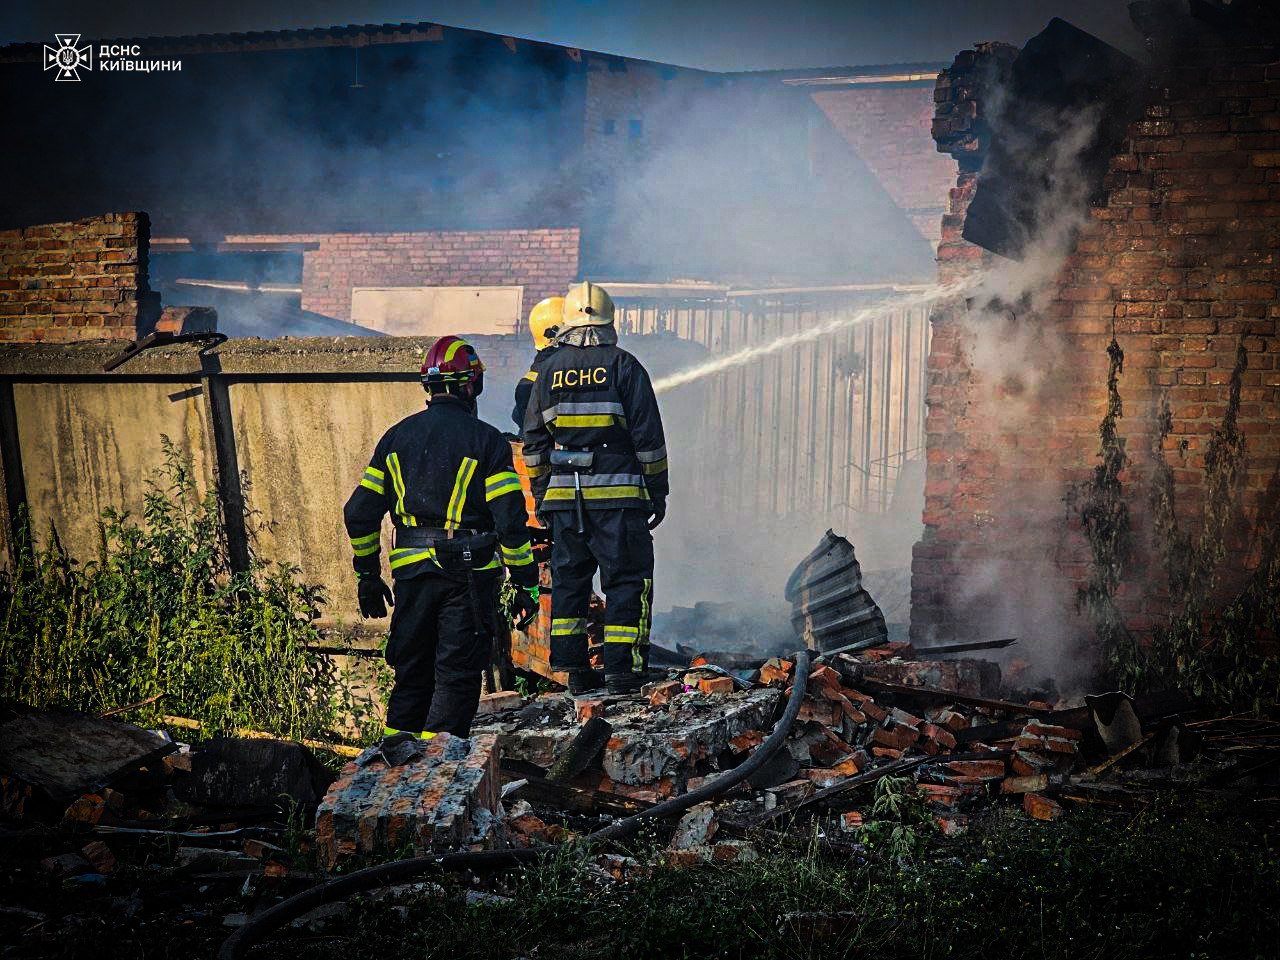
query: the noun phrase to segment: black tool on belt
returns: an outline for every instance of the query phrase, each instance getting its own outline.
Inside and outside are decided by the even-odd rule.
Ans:
[[[416,526],[396,528],[396,547],[431,547],[435,552],[436,563],[445,574],[456,579],[465,579],[468,585],[477,637],[486,634],[480,607],[474,574],[475,567],[487,567],[495,559],[498,540],[496,532],[482,532],[471,529],[454,529]]]
[[[594,463],[594,451],[583,450],[557,449],[550,452],[550,462],[553,468],[561,468],[561,472],[572,471],[574,478],[575,502],[579,533],[585,533],[585,524],[581,478],[583,472],[590,473]]]

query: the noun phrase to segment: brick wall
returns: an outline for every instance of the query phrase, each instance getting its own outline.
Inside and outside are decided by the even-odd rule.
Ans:
[[[877,178],[894,202],[905,211],[924,237],[935,243],[940,239],[940,215],[955,174],[954,164],[945,156],[938,153],[930,139],[930,123],[934,115],[933,86],[913,84],[882,84],[818,91],[812,95],[814,101]]]
[[[82,220],[0,231],[0,341],[26,342],[39,341],[60,342],[106,338],[134,339],[138,334],[140,313],[145,327],[156,304],[148,290],[147,271],[148,220],[146,213],[111,213]]]
[[[319,244],[304,253],[302,309],[349,321],[352,286],[434,286],[519,285],[524,287],[523,306],[525,317],[534,304],[547,296],[562,295],[578,274],[579,232],[576,228],[396,233],[358,233],[274,236],[267,239]]]
[[[1118,387],[1124,406],[1118,429],[1132,463],[1122,475],[1138,548],[1119,588],[1118,605],[1130,628],[1143,635],[1167,612],[1166,580],[1150,549],[1152,466],[1160,455],[1172,469],[1179,519],[1194,534],[1204,505],[1203,471],[1206,443],[1223,421],[1238,350],[1243,346],[1239,417],[1247,457],[1238,493],[1243,507],[1230,540],[1224,580],[1229,584],[1253,563],[1260,517],[1273,523],[1280,456],[1280,340],[1277,336],[1280,232],[1280,48],[1242,32],[1195,36],[1193,47],[1175,51],[1152,79],[1145,117],[1130,126],[1128,142],[1111,162],[1107,198],[1079,232],[1040,312],[1022,317],[1004,349],[1024,352],[1025,368],[1045,375],[993,379],[978,361],[982,335],[959,309],[936,316],[930,359],[925,535],[914,551],[912,636],[990,637],[1006,631],[1055,647],[1061,660],[1089,660],[1079,642],[1091,633],[1074,606],[1076,591],[1087,577],[1089,553],[1069,504],[1072,487],[1088,479],[1098,462],[1100,422],[1106,410],[1107,346],[1114,335],[1125,355]],[[980,121],[983,68],[1008,63],[1008,48],[988,47],[964,53],[940,84],[935,137],[961,162],[939,253],[939,274],[946,280],[992,264],[992,257],[959,238],[986,135]],[[1166,399],[1172,414],[1172,430],[1159,453],[1153,452],[1157,410]]]

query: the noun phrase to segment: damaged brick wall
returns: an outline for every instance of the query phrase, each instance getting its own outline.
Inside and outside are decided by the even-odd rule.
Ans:
[[[1053,348],[1052,375],[1035,384],[1014,376],[995,383],[973,361],[978,335],[961,308],[936,316],[930,357],[925,534],[914,550],[912,638],[991,636],[996,630],[1035,634],[1044,642],[1078,641],[1060,652],[1080,659],[1079,640],[1090,633],[1073,600],[1088,574],[1090,554],[1070,504],[1072,488],[1088,479],[1098,462],[1100,423],[1107,409],[1107,347],[1113,335],[1125,353],[1118,389],[1125,408],[1118,427],[1131,462],[1123,476],[1137,549],[1119,589],[1117,603],[1128,627],[1143,636],[1169,608],[1165,579],[1150,542],[1153,449],[1159,405],[1167,398],[1173,426],[1159,454],[1171,468],[1179,520],[1194,533],[1203,510],[1205,444],[1223,422],[1239,349],[1244,348],[1238,419],[1245,447],[1237,516],[1227,543],[1226,586],[1257,562],[1259,516],[1274,520],[1280,449],[1280,339],[1276,337],[1280,196],[1280,46],[1246,31],[1210,33],[1195,29],[1153,75],[1144,116],[1130,126],[1128,141],[1111,161],[1106,197],[1077,236],[1041,314],[1018,318]],[[939,83],[935,140],[960,163],[939,251],[939,275],[946,281],[992,265],[992,256],[960,238],[966,206],[973,195],[985,134],[981,108],[984,69],[1009,62],[1011,49],[989,45],[963,53]],[[1020,410],[1016,424],[1001,411]]]
[[[153,324],[158,300],[149,293],[147,273],[149,222],[145,212],[111,213],[81,220],[0,231],[0,342],[62,342],[110,338],[133,340],[140,329]]]
[[[319,244],[304,253],[302,309],[349,321],[352,286],[452,286],[523,285],[523,317],[541,298],[562,294],[578,274],[579,229],[572,228],[394,233],[352,233],[290,236],[284,239]]]
[[[909,217],[924,237],[934,243],[940,240],[940,217],[949,186],[954,180],[954,166],[932,148],[929,137],[930,121],[934,112],[933,87],[914,83],[870,85],[817,91],[811,95],[814,101],[872,172],[892,199]]]

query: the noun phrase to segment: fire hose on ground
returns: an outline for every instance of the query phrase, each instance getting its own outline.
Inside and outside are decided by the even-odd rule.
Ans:
[[[402,883],[432,871],[499,870],[531,864],[553,851],[555,847],[469,852],[411,858],[362,869],[297,894],[251,918],[224,942],[218,954],[218,960],[241,960],[253,945],[271,932],[317,908],[384,884]],[[806,691],[811,657],[808,649],[795,653],[795,671],[791,694],[781,717],[770,734],[744,763],[699,788],[661,802],[637,814],[615,822],[584,837],[584,843],[595,844],[620,840],[632,835],[647,822],[672,816],[723,794],[752,775],[782,749],[796,719]]]

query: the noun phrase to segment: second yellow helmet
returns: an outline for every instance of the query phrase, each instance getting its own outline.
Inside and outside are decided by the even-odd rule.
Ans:
[[[533,307],[529,315],[528,326],[536,349],[540,350],[551,345],[553,332],[561,326],[563,317],[564,297],[551,297],[542,300]]]
[[[601,287],[588,281],[571,285],[564,301],[564,329],[590,325],[606,325],[614,322],[615,309],[613,301],[607,292]]]

